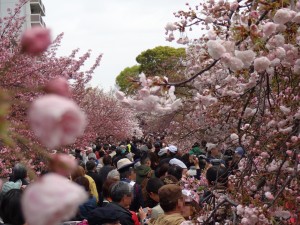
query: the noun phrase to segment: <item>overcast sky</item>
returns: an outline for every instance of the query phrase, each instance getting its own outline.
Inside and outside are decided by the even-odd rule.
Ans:
[[[177,46],[175,44],[165,41],[164,28],[167,22],[171,22],[176,20],[172,13],[182,9],[186,9],[186,0],[62,0],[43,0],[46,10],[46,15],[44,18],[46,24],[52,31],[53,37],[64,31],[65,35],[59,53],[61,55],[68,55],[72,49],[80,48],[82,53],[90,49],[92,50],[92,60],[100,53],[103,53],[103,58],[100,67],[96,70],[91,85],[100,87],[107,90],[114,86],[116,76],[126,67],[136,65],[135,57],[142,51],[161,45]],[[194,0],[188,2],[200,2]],[[88,61],[91,65],[93,60]]]

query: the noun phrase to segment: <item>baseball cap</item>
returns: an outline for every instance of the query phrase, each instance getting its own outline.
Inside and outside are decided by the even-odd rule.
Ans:
[[[177,147],[173,145],[169,145],[169,147],[168,147],[170,152],[175,153],[176,153],[178,149],[177,148]]]

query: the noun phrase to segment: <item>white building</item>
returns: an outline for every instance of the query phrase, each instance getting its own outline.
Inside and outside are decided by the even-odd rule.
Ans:
[[[21,17],[25,17],[24,29],[26,29],[35,26],[41,26],[45,27],[46,26],[44,22],[42,17],[45,16],[45,8],[42,2],[42,0],[28,0],[28,2],[22,7],[20,15]],[[0,0],[0,17],[2,18],[8,15],[7,9],[9,8],[13,10],[15,7],[15,5],[19,3],[19,0]]]

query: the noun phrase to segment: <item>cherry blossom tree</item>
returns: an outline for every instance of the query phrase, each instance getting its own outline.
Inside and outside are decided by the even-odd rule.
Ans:
[[[271,224],[277,220],[284,223],[293,222],[297,216],[300,200],[299,192],[300,147],[299,60],[299,47],[300,33],[299,29],[300,1],[223,1],[207,0],[194,7],[187,4],[188,10],[182,10],[175,14],[179,21],[167,24],[166,28],[167,40],[186,45],[187,56],[190,60],[187,64],[187,70],[182,81],[172,83],[165,79],[158,79],[141,76],[141,91],[134,97],[124,97],[121,93],[117,93],[119,100],[126,104],[135,105],[139,110],[152,108],[154,112],[167,114],[175,111],[184,115],[181,119],[170,123],[169,131],[172,131],[174,140],[183,146],[200,139],[204,139],[219,144],[223,148],[242,146],[248,155],[239,162],[240,173],[230,177],[231,189],[230,193],[218,197],[215,207],[207,209],[199,218],[206,225],[223,204],[232,204],[232,215],[231,222],[245,224]],[[179,99],[173,96],[175,87],[181,87],[189,85],[193,96]],[[201,35],[190,38],[196,34],[193,31]],[[176,39],[178,31],[180,35]]]
[[[86,85],[90,80],[95,69],[99,65],[102,55],[98,56],[93,66],[86,71],[82,71],[82,66],[90,56],[90,51],[79,56],[79,49],[74,50],[69,56],[58,57],[56,52],[60,45],[63,34],[59,35],[55,40],[51,41],[50,36],[50,30],[41,28],[35,28],[22,33],[24,18],[20,17],[20,9],[27,1],[21,0],[15,9],[8,9],[9,16],[3,18],[0,24],[0,31],[1,39],[0,46],[1,50],[0,55],[0,73],[1,117],[0,137],[1,143],[1,174],[5,176],[9,173],[15,161],[21,161],[39,167],[42,158],[48,158],[46,147],[54,147],[40,142],[31,130],[29,126],[27,113],[30,105],[36,98],[45,94],[45,92],[51,93],[61,85],[59,90],[55,94],[63,95],[64,88],[70,85],[65,101],[69,101],[67,98],[72,98],[79,104],[85,93],[85,89]],[[65,83],[54,79],[59,77],[66,80]],[[71,93],[73,88],[77,88],[76,92],[73,97]],[[35,114],[32,118],[38,118]]]

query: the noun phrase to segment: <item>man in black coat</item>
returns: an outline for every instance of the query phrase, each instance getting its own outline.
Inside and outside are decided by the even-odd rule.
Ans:
[[[131,212],[128,210],[132,200],[132,195],[133,189],[131,185],[125,182],[120,181],[114,184],[111,189],[111,193],[110,196],[112,200],[112,202],[108,204],[104,207],[100,207],[92,211],[89,217],[88,216],[88,221],[89,225],[100,225],[104,223],[109,219],[111,218],[111,213],[106,213],[109,212],[113,212],[114,216],[114,220],[115,219],[119,221],[121,225],[134,225],[134,221],[133,221]]]
[[[95,182],[97,190],[99,196],[101,196],[102,189],[102,185],[103,185],[101,176],[96,172],[96,165],[94,160],[90,160],[86,163],[86,168],[87,170],[86,174],[91,177],[92,177]]]

